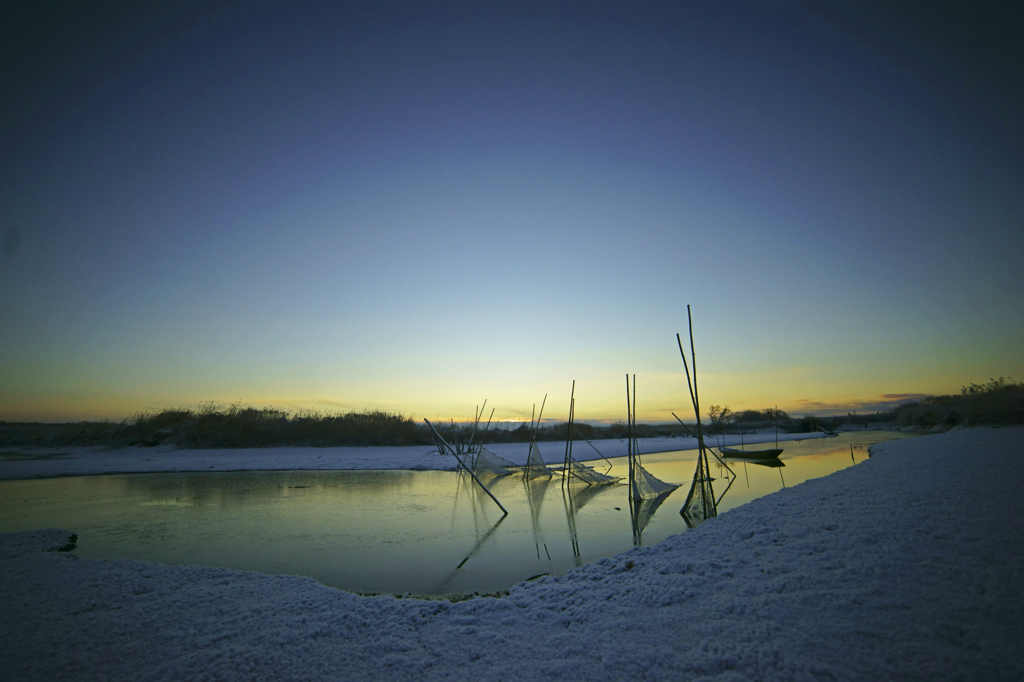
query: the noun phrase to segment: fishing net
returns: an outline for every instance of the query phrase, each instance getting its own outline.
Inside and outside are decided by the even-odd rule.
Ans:
[[[536,443],[531,443],[530,451],[526,466],[525,475],[528,477],[540,477],[544,476],[548,477],[552,476],[552,472],[546,465],[544,460]]]
[[[477,475],[488,475],[503,476],[511,473],[511,469],[516,468],[515,464],[499,456],[485,448],[481,448],[475,462],[473,469]]]
[[[685,503],[680,513],[689,527],[693,528],[709,518],[717,516],[716,500],[712,486],[712,481],[706,472],[703,454],[698,460],[693,482]]]
[[[612,489],[610,485],[590,484],[574,477],[570,477],[564,489],[571,503],[570,508],[573,513],[577,512],[586,504],[599,495],[604,493]]]
[[[634,498],[630,500],[634,540],[636,544],[640,544],[643,531],[650,521],[656,511],[669,496],[674,489],[679,486],[672,486],[672,488],[656,496],[647,498]]]
[[[659,496],[661,494],[675,490],[679,485],[664,482],[652,475],[643,468],[637,460],[634,467],[633,496],[639,499],[645,499]]]
[[[618,482],[621,478],[600,473],[591,467],[575,460],[570,460],[570,473],[572,477],[589,485],[604,485]]]

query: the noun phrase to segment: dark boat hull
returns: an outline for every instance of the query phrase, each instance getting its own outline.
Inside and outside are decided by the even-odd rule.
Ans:
[[[779,449],[751,450],[741,450],[725,447],[721,447],[720,451],[725,458],[756,460],[777,459],[783,450]]]

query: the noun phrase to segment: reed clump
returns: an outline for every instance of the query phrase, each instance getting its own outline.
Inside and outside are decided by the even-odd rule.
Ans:
[[[896,407],[894,412],[897,423],[902,427],[928,429],[959,426],[1004,425],[1024,425],[1024,384],[1000,377],[981,384],[972,383],[962,388],[959,394],[932,396]]]

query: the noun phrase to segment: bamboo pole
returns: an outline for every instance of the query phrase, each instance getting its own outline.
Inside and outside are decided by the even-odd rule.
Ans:
[[[567,437],[565,453],[563,462],[562,483],[563,487],[567,482],[570,471],[571,441],[569,433]],[[568,419],[571,427],[571,423],[574,397],[575,380],[573,380],[570,399],[569,415]]]
[[[496,408],[492,408],[492,412],[490,414],[482,437],[481,444],[489,431],[489,428]]]
[[[592,442],[588,439],[575,427],[575,433],[581,437],[587,444],[591,446],[594,450],[610,467],[614,465],[594,446]]]
[[[716,454],[712,448],[708,445],[707,449],[730,473],[734,477],[736,476],[735,472],[730,468],[723,458]],[[674,413],[671,413],[688,432],[696,438],[696,434]]]
[[[638,465],[640,463],[640,442],[637,438],[637,377],[634,373],[633,378],[633,459],[635,459]]]
[[[632,426],[632,415],[630,399],[630,389],[629,374],[626,372],[627,436],[627,452],[628,470],[629,492],[629,499],[633,500],[633,492],[635,476],[634,470]]]

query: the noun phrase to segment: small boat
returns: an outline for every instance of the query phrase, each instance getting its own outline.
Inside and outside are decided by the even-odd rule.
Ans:
[[[759,450],[742,450],[724,446],[719,448],[720,451],[724,457],[730,458],[754,460],[777,459],[783,450],[778,448]]]
[[[775,448],[755,450],[738,449],[726,446],[719,446],[719,450],[725,458],[741,459],[751,461],[778,460],[779,456],[783,451],[778,445],[778,429],[777,418],[778,410],[776,404],[775,413],[776,417],[775,422]],[[741,428],[740,432],[741,442],[741,447],[743,447],[743,432]]]

